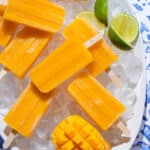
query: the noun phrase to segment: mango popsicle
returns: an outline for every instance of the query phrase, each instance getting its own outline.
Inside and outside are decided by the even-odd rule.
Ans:
[[[110,150],[110,148],[109,144],[108,144],[97,130],[96,128],[95,128],[85,120],[79,116],[77,115],[73,115],[66,118],[57,125],[52,134],[52,139],[54,144],[56,148],[56,150],[64,149],[69,150],[73,149],[80,150]]]
[[[4,18],[10,21],[22,24],[39,29],[49,32],[56,32],[61,28],[64,18],[65,13],[64,8],[63,8],[52,2],[45,0],[38,0],[34,1],[28,0],[9,0],[8,3],[8,5],[4,14]],[[42,14],[41,12],[42,10]]]
[[[5,121],[8,125],[10,127],[22,135],[26,137],[30,137],[32,134],[39,121],[46,111],[52,99],[54,92],[52,92],[45,94],[40,93],[36,87],[31,83],[27,87],[17,100],[13,106],[11,108],[7,114],[4,119]]]
[[[100,39],[102,40],[98,42],[89,49],[94,59],[94,61],[87,66],[87,68],[91,74],[95,77],[97,76],[108,69],[112,64],[118,60],[118,55],[114,52],[113,51],[108,45],[105,41],[104,39]]]
[[[7,70],[12,72],[14,74],[19,78],[23,78],[26,74],[27,72],[38,57],[47,45],[49,41],[52,37],[52,34],[42,31],[36,30],[38,29],[33,29],[28,27],[24,27],[17,35],[9,44],[0,54],[0,62]]]
[[[86,47],[85,48],[84,44],[76,39],[72,39],[64,42],[61,46],[57,48],[47,57],[40,63],[31,70],[30,76],[32,81],[37,87],[41,92],[46,93],[52,90],[62,83],[67,79],[80,70],[86,66],[91,62],[93,61],[93,59],[90,53]]]
[[[80,19],[77,18],[75,19],[68,25],[64,28],[63,35],[66,38],[64,39],[68,39],[72,37],[75,38],[79,38],[82,42],[86,42],[87,41],[93,37],[96,36],[97,32],[89,25],[84,21]]]
[[[116,55],[113,51],[104,40],[105,39],[101,39],[100,41],[95,44],[91,47],[89,49],[94,59],[94,61],[87,66],[87,68],[92,75],[95,76],[99,75],[101,73],[105,70],[110,67],[111,64],[115,62],[118,58],[117,53]],[[80,39],[83,43],[84,42],[88,40],[97,34],[97,33],[91,26],[81,19],[77,18],[67,26],[64,30],[63,34],[66,39],[68,39],[72,37]]]
[[[97,124],[101,129],[106,130],[116,121],[125,110],[125,107],[114,97],[99,83],[90,75],[86,73],[82,73],[74,79],[72,83],[69,85],[68,90],[69,93],[74,99],[85,111]]]
[[[7,46],[7,45],[11,39],[15,32],[17,27],[17,24],[6,20],[3,18],[3,15],[6,8],[6,6],[2,5],[0,5],[0,45],[4,47]]]

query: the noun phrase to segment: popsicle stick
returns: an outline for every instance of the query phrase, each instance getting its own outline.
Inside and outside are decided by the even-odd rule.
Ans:
[[[85,43],[86,48],[89,48],[102,39],[103,35],[104,35],[104,31],[100,31],[96,36],[90,39],[90,40]]]
[[[124,123],[120,120],[117,124],[117,127],[128,137],[130,137],[131,133],[130,131]]]
[[[9,134],[3,145],[4,150],[5,149],[8,149],[11,145],[15,138],[17,134],[17,132],[13,130],[9,133]]]
[[[7,70],[3,69],[2,71],[1,69],[0,76],[0,80],[1,80],[5,77],[8,72]]]
[[[121,88],[122,88],[123,85],[122,84],[120,80],[116,74],[115,74],[110,68],[106,70],[107,73],[109,77],[116,87]]]

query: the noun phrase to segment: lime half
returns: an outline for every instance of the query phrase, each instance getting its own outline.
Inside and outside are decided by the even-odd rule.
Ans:
[[[102,22],[106,25],[108,24],[108,1],[106,0],[96,0],[94,9],[96,17]]]
[[[105,29],[105,25],[98,20],[93,12],[88,11],[84,11],[84,12],[79,13],[76,17],[83,20],[93,27],[94,29],[98,31],[103,30]]]
[[[123,49],[128,50],[133,48],[132,44],[134,43],[132,42],[136,42],[137,39],[139,34],[139,26],[137,21],[135,17],[131,15],[125,14],[120,14],[118,15],[112,19],[112,20],[109,30],[109,36],[112,42],[118,46],[119,47]]]

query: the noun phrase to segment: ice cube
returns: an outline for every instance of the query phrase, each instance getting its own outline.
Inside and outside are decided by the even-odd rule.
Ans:
[[[36,135],[41,139],[47,139],[45,138],[49,137],[50,132],[49,134],[50,129],[50,125],[49,127],[50,123],[49,120],[43,120],[45,119],[41,120],[38,126],[36,131]]]
[[[0,4],[6,5],[7,4],[7,0],[0,0]]]
[[[10,73],[8,73],[0,82],[0,111],[1,109],[0,113],[3,115],[5,115],[7,111],[15,101],[20,94],[24,89],[28,81],[23,80],[19,80]]]
[[[31,139],[29,138],[25,138],[21,136],[17,136],[15,140],[16,147],[17,147],[21,150],[36,150],[35,147],[35,146]]]
[[[120,59],[120,62],[119,62],[122,66],[123,68],[128,81],[129,86],[130,88],[134,88],[138,82],[141,76],[143,70],[143,66],[141,60],[134,55],[134,53],[129,53],[126,55],[122,55]]]
[[[124,88],[125,86],[126,88],[128,81],[127,83],[128,80],[124,69],[122,65],[117,63],[115,65],[114,63],[111,67],[111,69],[119,79],[121,82]]]
[[[34,137],[32,142],[35,148],[35,150],[49,150],[49,137],[46,139],[40,138],[37,136]]]
[[[56,125],[57,124],[67,117],[68,117],[70,113],[69,112],[67,107],[62,107],[60,108],[56,108],[58,109],[54,110],[54,115],[53,113],[54,117],[53,115],[54,119],[53,121]]]
[[[55,150],[55,149],[54,145],[52,141],[49,141],[48,147],[49,145],[49,150]]]
[[[122,118],[125,122],[133,117],[134,113],[134,108],[136,101],[136,95],[134,91],[134,90],[124,87],[126,88],[118,89],[114,89],[113,94],[117,99],[118,97],[118,101],[119,99],[126,107],[126,111],[122,114]]]

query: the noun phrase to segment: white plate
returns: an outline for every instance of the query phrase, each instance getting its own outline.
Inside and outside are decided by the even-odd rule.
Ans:
[[[144,49],[142,40],[141,35],[140,35],[137,43],[134,49],[134,54],[140,59],[143,64],[143,70],[142,75],[137,86],[135,90],[137,98],[137,102],[135,106],[135,110],[134,117],[130,120],[127,123],[129,130],[130,128],[131,134],[131,139],[128,143],[122,144],[116,147],[112,148],[112,150],[129,150],[134,142],[139,131],[141,125],[144,112],[145,99],[146,91],[146,81],[145,66],[145,62]],[[111,0],[111,3],[114,5],[111,5],[111,11],[113,10],[113,14],[112,11],[110,14],[114,15],[120,12],[124,12],[129,14],[133,14],[131,7],[129,3],[129,1],[125,0],[124,1],[116,0]],[[109,19],[112,17],[111,15]]]
[[[128,128],[130,129],[131,133],[131,140],[127,143],[123,144],[113,148],[112,150],[129,150],[134,142],[136,138],[136,136],[137,136],[141,125],[144,112],[145,106],[144,108],[145,104],[146,87],[146,77],[145,70],[143,70],[143,72],[139,82],[135,90],[137,98],[137,102],[135,106],[135,112],[133,118],[127,122]],[[142,41],[141,37],[140,37],[136,47],[135,50],[135,55],[139,57],[137,58],[140,58],[143,63],[143,67],[145,64],[144,53]]]

